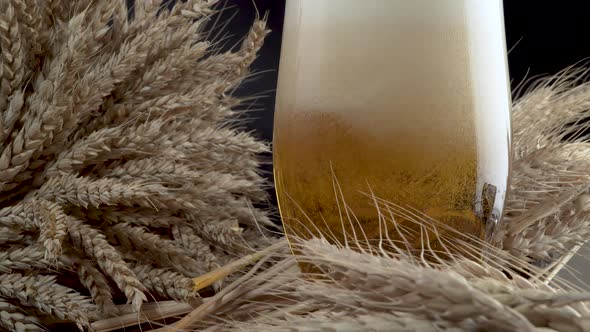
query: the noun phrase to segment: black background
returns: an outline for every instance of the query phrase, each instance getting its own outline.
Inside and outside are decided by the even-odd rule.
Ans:
[[[507,47],[510,51],[508,57],[512,88],[525,80],[540,75],[550,75],[578,62],[580,66],[587,64],[583,60],[590,56],[590,15],[588,9],[587,0],[565,1],[504,0]],[[248,124],[249,128],[255,130],[258,136],[268,141],[272,140],[272,129],[274,105],[274,92],[276,84],[285,0],[226,0],[226,9],[222,16],[226,19],[233,17],[226,28],[236,41],[246,33],[256,13],[269,13],[269,27],[272,31],[261,51],[260,56],[254,64],[254,71],[259,72],[240,89],[239,94],[260,96],[252,107],[256,109],[251,114],[252,121]],[[267,170],[270,175],[271,166],[267,165]],[[297,0],[301,1],[315,1],[313,0]]]

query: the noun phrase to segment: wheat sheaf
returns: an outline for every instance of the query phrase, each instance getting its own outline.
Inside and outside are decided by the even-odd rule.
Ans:
[[[90,322],[140,310],[144,302],[174,300],[183,302],[198,301],[199,294],[192,292],[192,279],[269,244],[259,230],[271,223],[266,212],[254,206],[267,200],[265,180],[260,171],[261,155],[269,147],[242,129],[241,111],[249,101],[232,96],[232,92],[245,78],[267,32],[263,18],[255,21],[240,45],[222,52],[220,40],[215,40],[207,24],[220,8],[215,0],[191,0],[168,4],[161,1],[141,0],[129,8],[124,0],[0,0],[0,279],[0,327],[15,331],[61,330],[65,321],[90,330]],[[216,280],[210,291],[222,286],[225,280]]]

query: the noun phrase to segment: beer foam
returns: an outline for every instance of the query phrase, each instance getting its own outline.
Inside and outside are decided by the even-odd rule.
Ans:
[[[333,109],[348,117],[354,122],[380,130],[383,119],[390,118],[393,108],[398,118],[406,116],[416,119],[416,113],[424,109],[431,109],[435,112],[455,112],[456,116],[445,116],[438,127],[451,127],[457,116],[469,116],[465,110],[471,107],[469,62],[462,1],[456,1],[450,6],[448,1],[416,0],[371,0],[365,1],[343,0],[323,0],[319,1],[288,1],[281,75],[288,78],[281,81],[279,88],[279,98],[285,98],[287,104],[296,104],[298,110],[305,111]],[[431,116],[412,121],[415,128],[409,128],[407,122],[399,129],[427,130],[431,123]],[[371,110],[371,118],[362,115],[359,109]],[[391,131],[391,123],[386,129]]]

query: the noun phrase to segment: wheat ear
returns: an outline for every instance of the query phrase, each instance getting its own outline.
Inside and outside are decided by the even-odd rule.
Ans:
[[[179,301],[185,302],[198,295],[192,289],[193,284],[192,279],[188,278],[183,275],[167,269],[159,269],[149,265],[138,265],[133,268],[133,270],[148,289],[153,291],[161,296]]]
[[[97,307],[99,313],[104,317],[109,317],[118,314],[118,310],[114,303],[111,289],[106,278],[90,261],[83,260],[77,263],[77,272],[81,282],[90,292],[92,298]]]
[[[143,228],[134,226],[124,223],[113,225],[110,231],[124,246],[131,248],[136,248],[142,250],[146,250],[154,256],[159,258],[159,263],[187,276],[194,276],[202,274],[207,271],[205,267],[197,261],[185,254],[182,250],[175,246],[171,240],[166,240],[159,236],[148,232]]]
[[[198,201],[191,202],[188,196],[172,195],[167,188],[157,184],[152,184],[142,181],[124,182],[107,178],[96,180],[78,176],[71,174],[53,178],[46,182],[36,193],[40,198],[61,203],[68,203],[83,207],[91,206],[96,207],[107,205],[120,205],[133,207],[136,204],[150,208],[163,208],[172,210],[193,209]]]
[[[376,312],[363,314],[352,317],[348,314],[328,311],[319,309],[310,314],[305,316],[294,315],[286,320],[285,326],[277,326],[276,322],[270,316],[266,321],[262,319],[252,323],[241,323],[228,324],[226,331],[235,331],[252,330],[268,332],[292,332],[315,331],[327,332],[330,331],[373,331],[384,332],[388,331],[411,332],[417,331],[432,332],[464,332],[476,330],[481,327],[473,326],[469,328],[462,328],[454,326],[445,321],[427,320],[409,314]]]
[[[20,85],[25,76],[26,47],[23,44],[24,40],[21,36],[22,25],[19,21],[13,5],[11,1],[1,4],[0,8],[3,12],[0,16],[0,60],[0,82],[2,83],[0,89],[0,111],[4,112],[7,108],[8,100],[12,94]],[[0,129],[3,129],[5,121],[4,114],[2,114],[2,125]]]
[[[106,208],[96,209],[94,208],[84,209],[77,208],[73,210],[73,214],[83,218],[98,222],[112,224],[126,223],[132,225],[157,228],[168,228],[176,224],[180,224],[186,222],[186,220],[180,217],[174,215],[174,213],[167,211],[154,211],[153,209],[139,208],[120,208]]]
[[[55,276],[27,276],[19,274],[2,274],[0,277],[0,295],[7,298],[17,299],[21,304],[33,306],[47,314],[56,316],[62,319],[67,319],[76,323],[81,328],[89,326],[88,313],[95,310],[91,304],[89,299],[81,295],[66,287],[60,285],[55,282]]]
[[[196,234],[195,230],[187,224],[176,224],[171,227],[171,231],[177,245],[184,249],[186,253],[197,260],[204,261],[209,271],[210,270],[214,270],[220,267],[220,264],[218,260],[211,250],[211,245]]]
[[[126,264],[121,257],[116,249],[111,246],[100,232],[86,225],[82,222],[72,217],[68,217],[68,228],[71,240],[77,248],[83,249],[86,255],[96,260],[101,269],[110,276],[124,293],[131,304],[136,311],[140,309],[143,302],[147,300],[143,292],[145,288],[134,273]]]
[[[22,309],[8,302],[3,299],[0,299],[0,326],[10,331],[23,332],[37,332],[44,331],[40,324],[40,320],[36,317],[27,315]]]
[[[46,259],[46,252],[45,248],[39,245],[33,245],[31,246],[21,248],[13,246],[10,250],[0,251],[0,271],[6,273],[10,273],[14,270],[36,270],[47,269],[57,265]]]
[[[39,205],[41,217],[43,221],[41,227],[41,233],[39,238],[39,242],[42,243],[46,250],[45,253],[45,259],[54,259],[59,256],[62,250],[62,244],[67,235],[67,222],[65,213],[60,205],[46,201],[40,201]]]

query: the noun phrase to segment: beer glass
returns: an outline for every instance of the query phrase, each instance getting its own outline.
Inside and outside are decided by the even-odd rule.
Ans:
[[[278,84],[273,145],[274,174],[280,211],[287,235],[303,237],[321,236],[342,242],[347,235],[361,234],[369,240],[383,237],[383,226],[379,219],[373,196],[403,207],[408,207],[460,232],[482,239],[490,235],[502,214],[509,179],[511,134],[510,121],[510,95],[502,0],[287,0]],[[395,221],[410,230],[412,224],[401,218]]]

